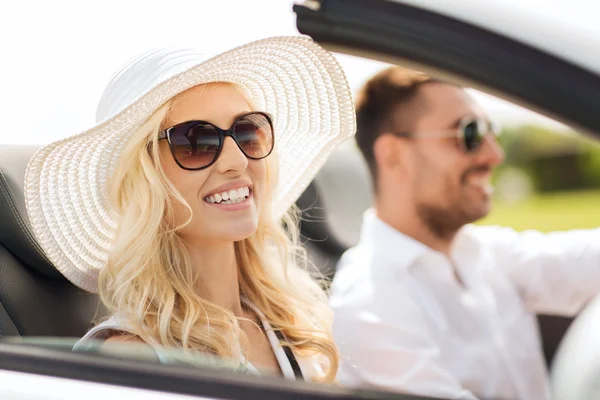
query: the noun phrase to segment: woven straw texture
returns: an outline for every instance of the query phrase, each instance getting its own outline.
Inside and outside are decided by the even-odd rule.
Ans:
[[[144,54],[123,67],[112,79],[101,99],[97,113],[97,125],[82,133],[42,147],[31,159],[26,173],[25,190],[27,210],[35,235],[49,258],[60,272],[76,285],[90,292],[97,292],[97,274],[107,261],[117,222],[107,203],[105,185],[110,178],[124,146],[133,133],[152,113],[173,96],[199,84],[219,81],[238,84],[248,92],[258,109],[269,112],[274,118],[276,145],[280,168],[280,182],[275,194],[274,209],[281,216],[294,202],[314,177],[334,148],[355,133],[355,114],[350,91],[343,71],[333,56],[308,38],[296,36],[264,39],[234,49],[211,58],[190,50],[163,49]]]

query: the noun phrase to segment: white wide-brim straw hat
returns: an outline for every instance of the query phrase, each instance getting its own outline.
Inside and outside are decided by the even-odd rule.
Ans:
[[[350,90],[342,68],[331,54],[304,36],[268,38],[250,43],[210,58],[196,51],[170,48],[145,53],[125,65],[110,81],[100,101],[96,117],[97,124],[87,131],[42,147],[30,160],[25,177],[25,196],[30,222],[37,238],[48,257],[62,274],[76,285],[90,292],[97,292],[98,273],[106,264],[117,225],[116,216],[107,203],[105,184],[110,177],[127,141],[140,125],[162,105],[176,95],[196,85],[213,82],[231,82],[245,89],[258,109],[269,113],[273,116],[280,177],[273,204],[276,215],[283,215],[308,185],[335,147],[355,133],[355,113]]]

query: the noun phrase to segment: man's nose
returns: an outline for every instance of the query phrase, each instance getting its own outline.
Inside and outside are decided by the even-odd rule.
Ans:
[[[242,172],[248,167],[248,160],[244,153],[240,149],[236,143],[231,137],[227,136],[224,140],[222,149],[215,166],[220,173],[225,173],[231,171],[238,172]]]
[[[485,136],[478,155],[482,162],[495,166],[499,165],[504,161],[505,155],[504,151],[497,140],[496,135],[492,134],[485,135]]]

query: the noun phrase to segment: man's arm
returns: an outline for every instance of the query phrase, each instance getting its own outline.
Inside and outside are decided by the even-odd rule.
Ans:
[[[600,290],[600,229],[588,230],[577,230],[544,234],[536,231],[517,232],[509,228],[489,227],[473,227],[482,244],[493,248],[495,256],[501,259],[506,272],[521,294],[528,309],[533,312],[568,315],[576,315]]]
[[[435,343],[418,326],[413,331],[407,323],[406,328],[392,326],[376,317],[363,312],[353,317],[351,324],[346,324],[343,317],[336,316],[335,336],[342,358],[338,379],[341,384],[350,387],[370,388],[395,392],[454,399],[478,400],[473,394],[463,388],[453,375],[438,364],[439,351]]]

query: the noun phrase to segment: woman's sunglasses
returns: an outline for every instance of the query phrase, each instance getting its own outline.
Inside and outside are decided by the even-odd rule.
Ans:
[[[220,128],[207,121],[196,120],[180,123],[165,130],[159,134],[158,140],[167,139],[173,158],[182,169],[191,170],[199,170],[209,167],[216,161],[220,154],[226,137],[231,137],[245,156],[250,159],[257,160],[265,158],[272,152],[274,145],[273,123],[269,115],[262,112],[249,112],[238,117],[230,128],[226,130]]]
[[[458,138],[459,145],[464,152],[468,153],[472,153],[479,149],[485,137],[492,134],[494,138],[499,137],[500,131],[497,125],[488,120],[474,117],[475,116],[467,116],[460,120],[457,128],[443,131],[416,133],[395,133],[395,136],[410,138],[416,138],[429,139],[454,137]]]

